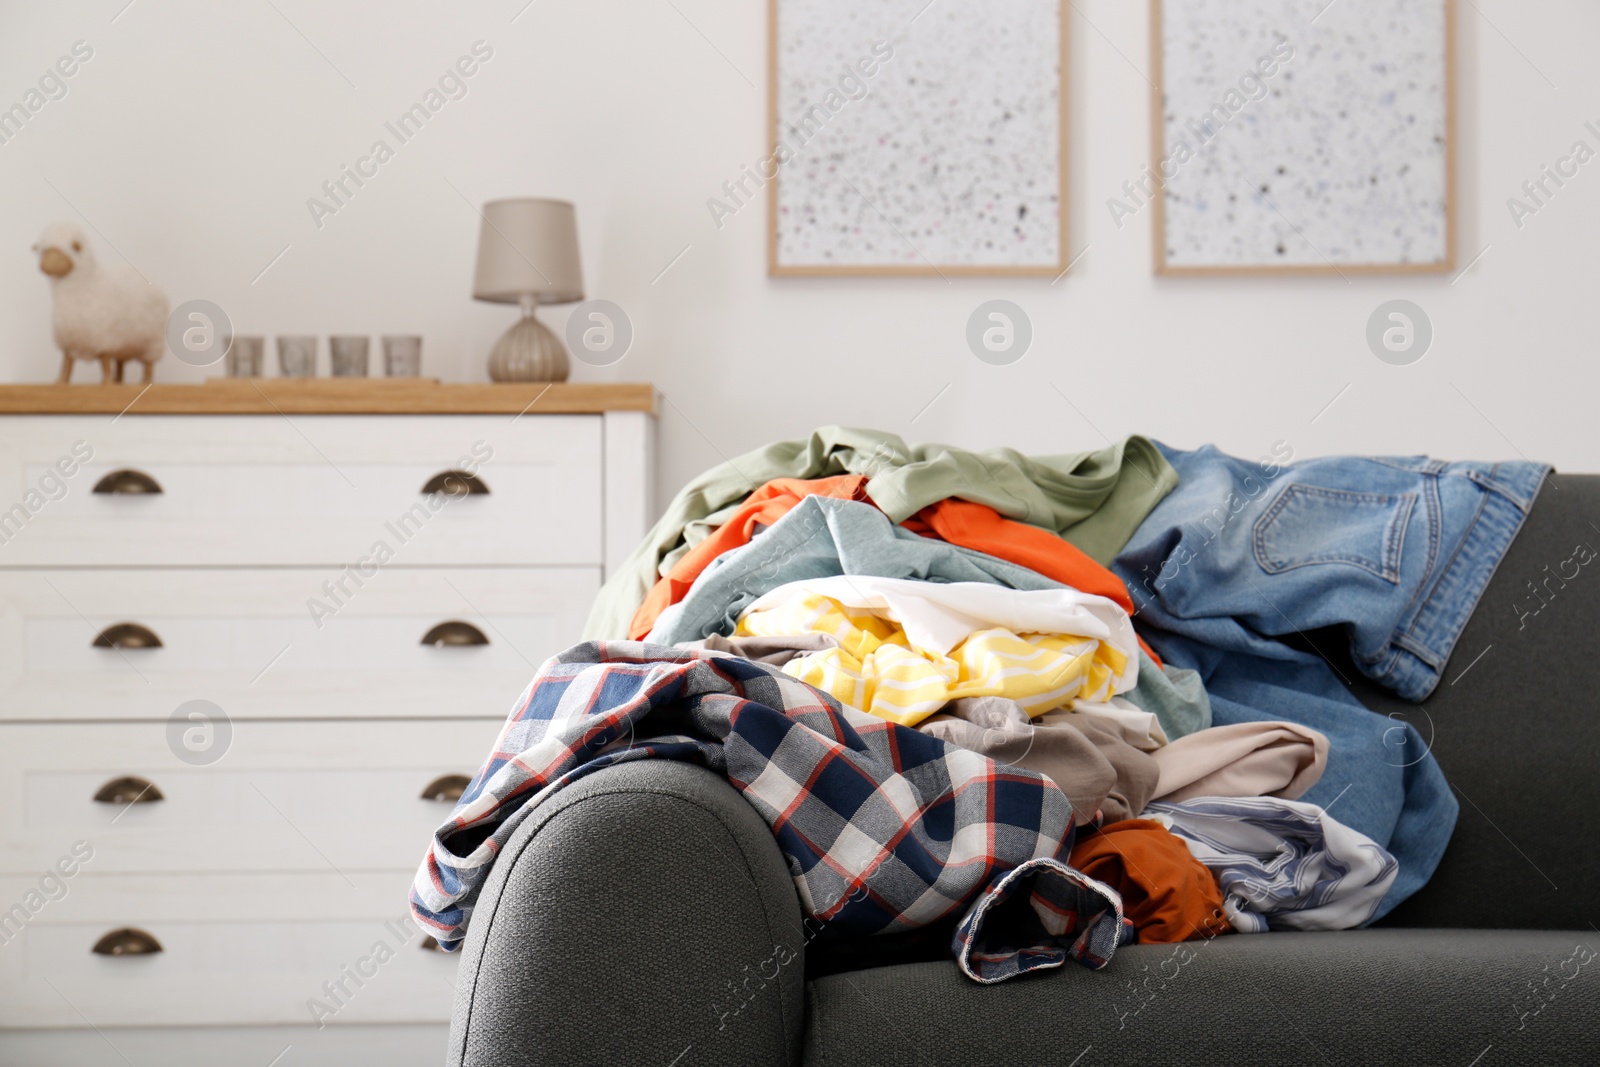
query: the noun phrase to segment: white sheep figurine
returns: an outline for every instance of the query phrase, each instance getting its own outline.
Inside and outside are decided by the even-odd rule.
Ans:
[[[143,363],[142,384],[152,381],[153,365],[164,354],[168,303],[166,295],[131,266],[123,264],[101,265],[96,259],[82,230],[71,222],[58,222],[48,225],[32,249],[39,257],[39,269],[52,280],[54,339],[64,354],[58,385],[70,382],[74,359],[99,360],[103,384],[123,381],[124,364],[131,359]]]

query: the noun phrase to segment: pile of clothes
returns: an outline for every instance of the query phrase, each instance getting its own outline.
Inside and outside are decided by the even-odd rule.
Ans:
[[[583,643],[547,662],[517,702],[489,758],[435,837],[412,888],[413,915],[446,948],[458,947],[491,866],[534,802],[578,777],[632,758],[693,760],[723,775],[766,821],[789,863],[803,909],[835,940],[952,926],[952,954],[966,975],[985,983],[1070,960],[1103,967],[1119,944],[1174,942],[1228,933],[1355,928],[1376,920],[1428,881],[1449,841],[1458,806],[1426,744],[1411,726],[1366,711],[1304,633],[1341,627],[1355,668],[1413,701],[1432,691],[1478,598],[1530,508],[1549,469],[1536,463],[1446,463],[1426,458],[1341,457],[1293,462],[1289,448],[1250,462],[1206,448],[1184,453],[1137,436],[1093,453],[1047,457],[908,445],[893,435],[832,427],[731,460],[688,485],[598,598]]]

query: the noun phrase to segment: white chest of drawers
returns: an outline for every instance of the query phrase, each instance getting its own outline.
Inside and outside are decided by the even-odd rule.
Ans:
[[[0,1063],[121,1062],[127,1049],[158,1049],[158,1062],[263,1062],[292,1045],[296,1064],[349,1058],[356,1048],[386,1047],[385,1062],[438,1062],[451,1005],[456,957],[429,950],[406,918],[406,889],[431,832],[490,746],[503,716],[541,660],[575,640],[601,580],[642,535],[649,516],[652,428],[649,387],[439,386],[394,382],[231,383],[156,387],[133,402],[138,388],[0,389],[0,414]]]

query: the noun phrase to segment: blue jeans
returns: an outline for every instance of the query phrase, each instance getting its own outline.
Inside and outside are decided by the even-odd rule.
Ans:
[[[1347,690],[1335,668],[1318,654],[1278,639],[1325,627],[1343,628],[1357,669],[1406,698],[1421,701],[1438,683],[1462,629],[1533,503],[1549,467],[1533,463],[1446,463],[1422,457],[1391,458],[1333,457],[1286,464],[1286,454],[1254,462],[1229,457],[1208,446],[1189,453],[1159,446],[1180,475],[1180,485],[1149,516],[1112,566],[1130,588],[1142,634],[1167,662],[1199,671],[1211,699],[1214,723],[1279,720],[1299,722],[1329,735],[1329,759],[1322,781],[1303,797],[1391,851],[1401,870],[1376,919],[1424,884],[1439,863],[1459,808],[1426,744],[1413,727],[1368,712]]]

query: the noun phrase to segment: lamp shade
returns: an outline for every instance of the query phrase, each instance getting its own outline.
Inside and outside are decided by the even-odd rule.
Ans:
[[[490,201],[483,207],[473,291],[474,299],[504,303],[519,303],[526,296],[538,303],[565,303],[584,299],[574,204],[566,201],[535,198],[515,198]]]

